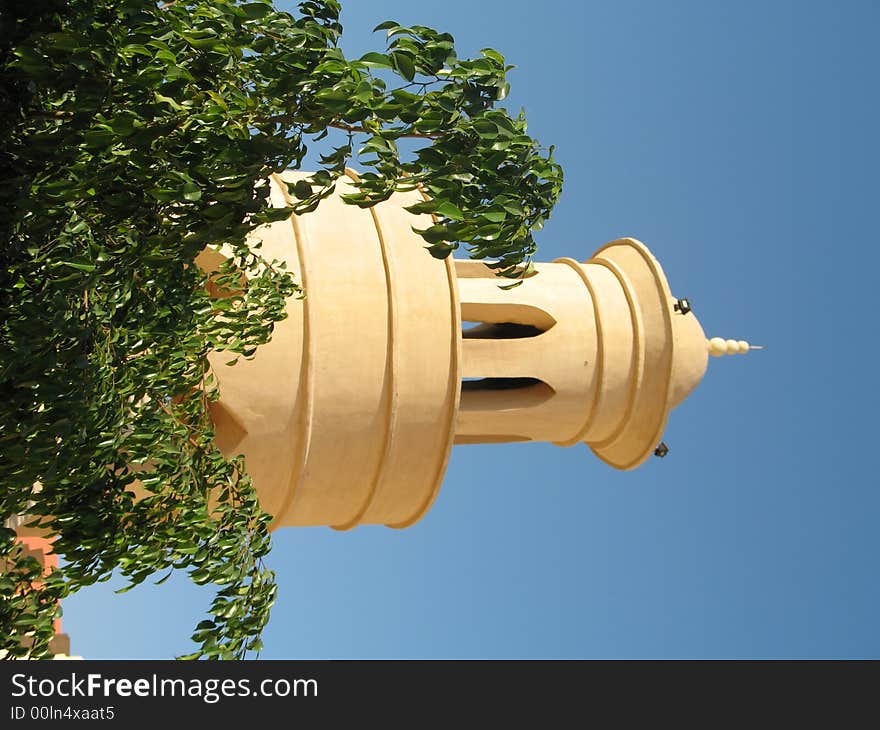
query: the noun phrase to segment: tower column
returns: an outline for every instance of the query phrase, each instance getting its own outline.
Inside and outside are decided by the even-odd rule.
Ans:
[[[706,338],[692,313],[675,313],[676,300],[671,294],[663,271],[645,246],[634,239],[619,239],[601,248],[584,264],[567,258],[536,266],[536,274],[511,292],[503,291],[490,267],[472,262],[457,264],[463,319],[474,319],[481,324],[463,333],[463,388],[456,429],[456,443],[490,443],[508,441],[549,441],[565,446],[585,441],[603,461],[626,470],[643,462],[659,444],[669,410],[695,386],[705,371],[707,356]]]
[[[481,263],[460,261],[456,265],[462,318],[476,324],[462,331],[462,372],[464,379],[456,427],[456,443],[476,443],[506,441],[560,441],[572,438],[580,430],[595,385],[597,342],[592,301],[578,273],[566,266],[554,263],[535,264],[536,274],[512,290],[500,290],[501,282],[491,269]]]

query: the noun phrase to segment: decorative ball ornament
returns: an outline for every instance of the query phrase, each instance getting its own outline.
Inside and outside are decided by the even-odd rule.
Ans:
[[[716,357],[720,357],[724,355],[744,354],[753,349],[763,349],[762,347],[751,345],[747,341],[741,340],[739,341],[717,337],[713,337],[707,342],[709,354]]]
[[[709,349],[709,353],[714,356],[719,357],[727,354],[727,343],[723,338],[715,337],[708,341]]]

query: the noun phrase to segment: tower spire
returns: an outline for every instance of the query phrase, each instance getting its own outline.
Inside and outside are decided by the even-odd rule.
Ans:
[[[717,357],[727,355],[744,354],[751,350],[763,350],[765,346],[757,345],[753,345],[744,340],[725,339],[720,337],[713,337],[707,341],[708,350],[710,355]]]

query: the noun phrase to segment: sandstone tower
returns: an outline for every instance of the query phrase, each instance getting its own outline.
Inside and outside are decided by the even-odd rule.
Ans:
[[[685,300],[674,297],[659,263],[642,243],[626,237],[604,245],[586,263],[566,258],[536,265],[536,273],[511,291],[481,261],[432,259],[411,227],[428,227],[431,217],[417,218],[402,208],[420,200],[420,192],[401,193],[366,211],[344,203],[339,196],[350,191],[356,173],[350,172],[314,213],[269,225],[257,231],[265,258],[283,260],[306,290],[306,299],[289,301],[287,319],[277,325],[272,340],[251,359],[228,368],[222,353],[213,362],[220,381],[221,399],[212,409],[219,447],[227,454],[243,453],[264,508],[275,517],[273,526],[329,525],[342,530],[374,522],[398,528],[410,526],[427,512],[438,493],[453,444],[543,441],[568,446],[584,441],[601,460],[618,469],[634,469],[658,449],[670,411],[694,389],[705,373],[708,356],[747,351],[748,343],[707,338]],[[289,172],[270,181],[273,203],[288,203],[287,184],[306,175]],[[199,263],[208,270],[217,265],[220,254],[204,254]]]

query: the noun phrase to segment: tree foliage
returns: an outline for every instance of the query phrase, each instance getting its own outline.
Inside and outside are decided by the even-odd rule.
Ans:
[[[261,510],[241,458],[225,459],[215,446],[208,404],[219,396],[207,354],[215,350],[249,358],[268,338],[298,284],[278,263],[265,260],[247,235],[259,225],[316,209],[349,163],[362,170],[357,190],[346,201],[364,208],[419,185],[431,196],[409,210],[434,214],[434,226],[419,231],[431,255],[443,258],[460,246],[515,281],[528,274],[536,232],[549,215],[561,189],[561,169],[527,132],[525,119],[497,107],[508,91],[505,59],[489,48],[478,59],[458,60],[450,34],[384,22],[385,47],[353,61],[340,51],[339,4],[333,0],[301,2],[297,16],[276,10],[270,1],[4,0],[0,16],[0,518],[25,514],[52,535],[65,565],[41,582],[33,560],[23,556],[11,528],[0,528],[0,647],[11,655],[45,656],[60,598],[119,571],[134,586],[155,574],[184,569],[194,581],[218,587],[208,615],[192,635],[199,647],[190,657],[233,658],[257,650],[275,593],[273,577],[262,562],[270,547],[267,515]],[[272,208],[264,180],[272,173],[301,166],[311,144],[323,151],[318,171],[291,187],[293,208]],[[216,284],[236,282],[237,295],[213,300],[195,258],[204,248],[232,252]]]

